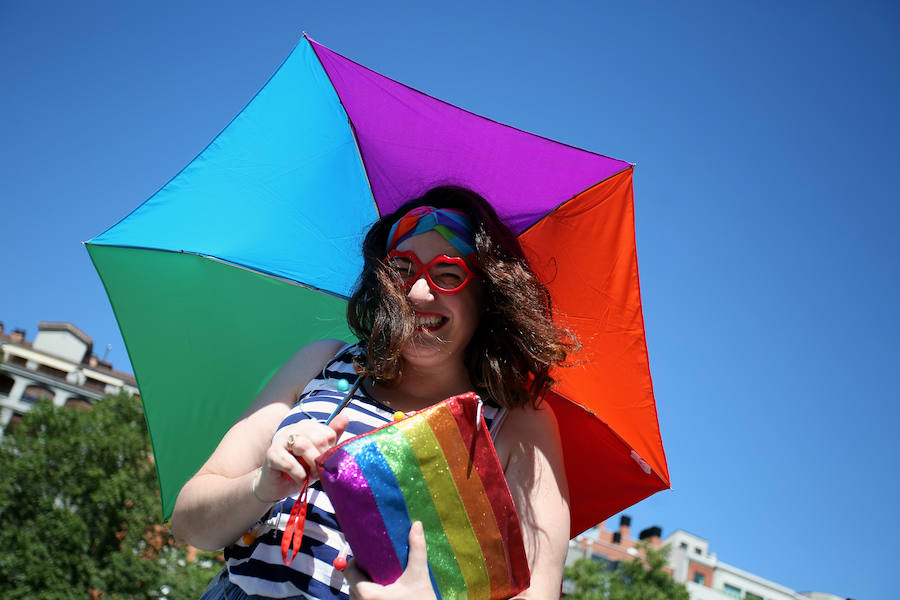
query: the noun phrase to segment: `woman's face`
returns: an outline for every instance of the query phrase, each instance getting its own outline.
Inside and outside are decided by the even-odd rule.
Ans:
[[[444,294],[431,287],[423,272],[407,289],[407,296],[416,318],[417,333],[401,354],[408,363],[419,366],[438,366],[446,360],[463,361],[465,349],[477,328],[482,312],[482,287],[478,281],[472,281],[456,294]],[[412,251],[423,265],[440,255],[453,257],[462,255],[458,250],[436,231],[429,231],[405,240],[397,246],[396,251]]]

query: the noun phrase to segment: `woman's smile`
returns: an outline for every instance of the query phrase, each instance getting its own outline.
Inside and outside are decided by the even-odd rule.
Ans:
[[[415,317],[415,324],[417,328],[420,328],[430,332],[436,332],[448,322],[448,318],[437,313],[429,312],[414,311]]]

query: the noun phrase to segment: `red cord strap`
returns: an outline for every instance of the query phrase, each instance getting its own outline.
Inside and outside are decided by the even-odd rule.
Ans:
[[[306,520],[308,488],[309,488],[309,476],[304,479],[303,485],[293,506],[286,526],[282,536],[281,547],[283,562],[289,566],[299,552]],[[308,474],[309,468],[306,462],[302,458],[296,457]]]

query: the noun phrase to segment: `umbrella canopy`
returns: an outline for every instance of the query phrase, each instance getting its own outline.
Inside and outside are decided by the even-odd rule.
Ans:
[[[571,498],[572,534],[576,534],[670,484],[658,426],[645,340],[634,242],[632,168],[630,164],[520,131],[468,112],[389,79],[305,38],[239,115],[182,171],[124,219],[86,244],[113,306],[141,392],[159,473],[164,518],[170,516],[179,488],[204,462],[224,433],[276,370],[303,344],[324,337],[352,339],[345,320],[346,299],[362,266],[361,241],[367,229],[377,218],[438,184],[467,186],[487,198],[507,225],[518,235],[534,270],[550,290],[558,320],[577,334],[583,348],[574,358],[578,365],[557,370],[558,384],[549,399],[559,419]]]

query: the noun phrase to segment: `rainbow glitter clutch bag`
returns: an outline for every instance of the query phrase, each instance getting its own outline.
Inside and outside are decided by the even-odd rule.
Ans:
[[[509,598],[529,586],[530,576],[518,518],[494,447],[481,412],[481,400],[473,392],[455,397],[351,439],[331,449],[318,459],[322,484],[333,505],[339,523],[359,567],[379,584],[393,583],[402,573],[408,560],[408,531],[415,520],[423,523],[427,545],[430,575],[437,597],[446,600],[467,598],[472,600]]]

